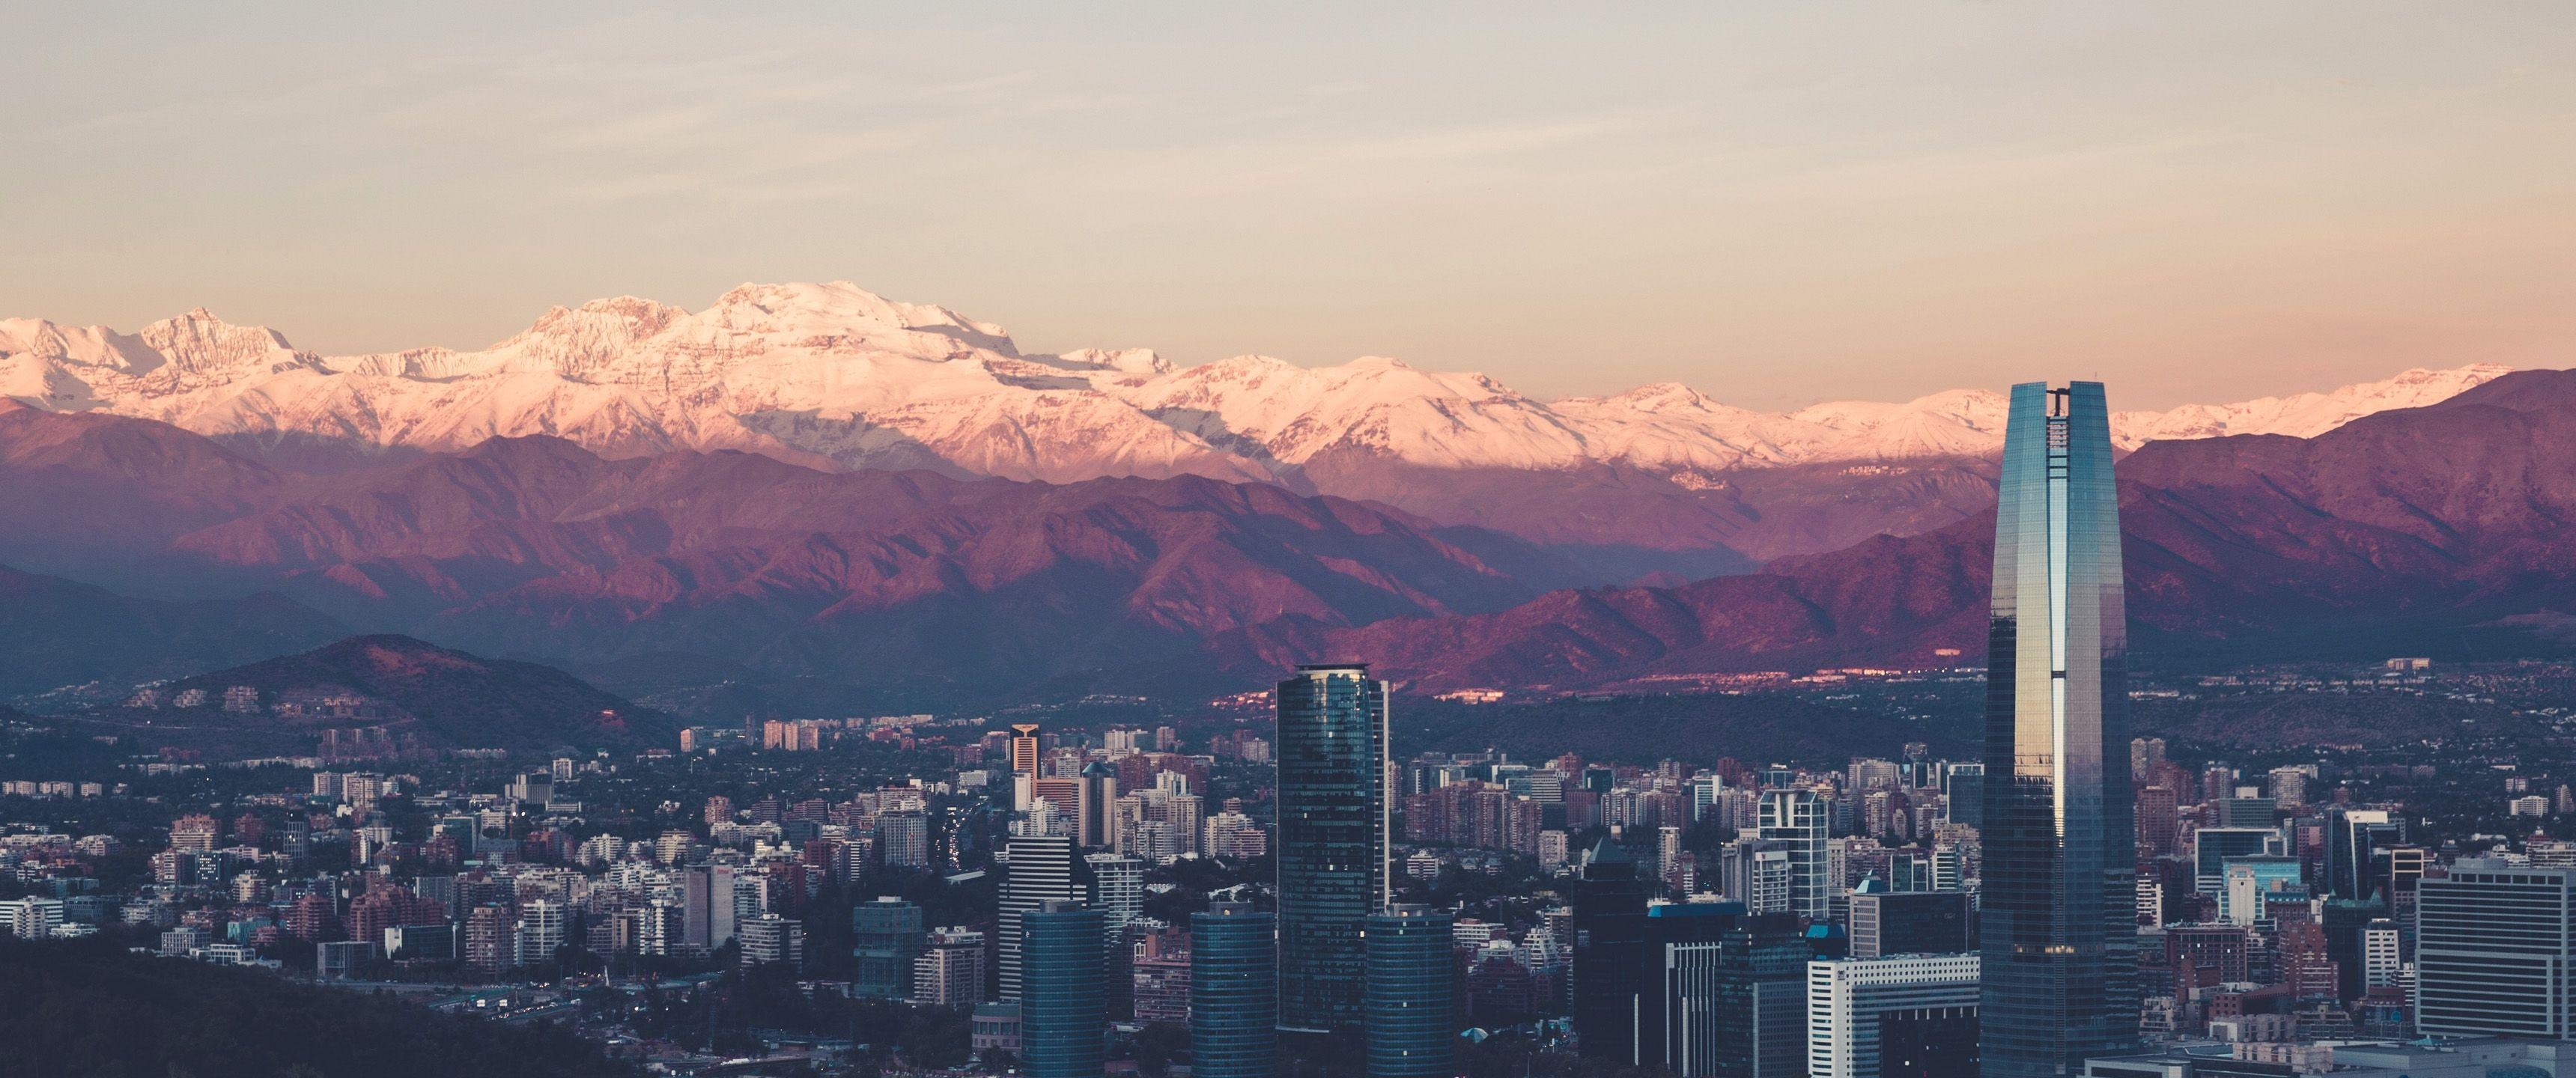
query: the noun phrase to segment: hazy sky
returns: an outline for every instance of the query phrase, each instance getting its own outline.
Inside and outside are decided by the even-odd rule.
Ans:
[[[0,100],[0,313],[132,327],[200,304],[326,352],[492,343],[555,304],[630,292],[696,309],[740,281],[840,279],[1004,324],[1030,349],[1148,345],[1185,364],[1256,350],[1311,364],[1386,353],[1426,367],[1480,369],[1539,396],[1612,391],[1668,378],[1759,408],[2071,375],[2112,379],[2115,407],[2148,407],[2332,386],[2422,364],[2576,365],[2576,5],[2549,3],[1901,4],[1322,5],[942,5],[903,9],[776,3],[654,9],[540,5],[8,5],[0,14],[9,70]]]

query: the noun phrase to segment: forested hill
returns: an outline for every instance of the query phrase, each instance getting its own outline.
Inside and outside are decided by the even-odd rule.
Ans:
[[[641,1071],[607,1058],[597,1045],[550,1025],[513,1026],[469,1016],[446,1014],[386,998],[292,982],[265,971],[130,954],[104,941],[29,943],[0,940],[0,1073],[91,1078],[505,1078],[639,1078]]]

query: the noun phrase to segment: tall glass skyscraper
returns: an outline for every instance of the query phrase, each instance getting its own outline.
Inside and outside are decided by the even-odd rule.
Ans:
[[[1278,789],[1277,793],[1280,1025],[1285,1029],[1352,1032],[1363,1027],[1367,953],[1364,936],[1365,920],[1389,903],[1389,761],[1387,683],[1369,678],[1365,664],[1306,664],[1276,686]]]
[[[1276,1073],[1278,1001],[1276,967],[1276,917],[1247,903],[1219,902],[1191,918],[1191,992],[1192,1072],[1195,1078],[1269,1078]]]
[[[1106,927],[1102,911],[1073,902],[1049,901],[1040,909],[1021,914],[1025,988],[1020,1004],[1022,1053],[1028,1074],[1036,1078],[1099,1078],[1105,1071],[1107,1023],[1107,955],[1102,946]]]
[[[1368,1078],[1446,1078],[1454,1073],[1452,1059],[1456,1030],[1452,1013],[1453,916],[1424,905],[1395,905],[1367,918],[1365,1055]]]
[[[1982,1073],[1990,1078],[2056,1078],[2081,1071],[2087,1057],[2130,1051],[2137,1038],[2136,930],[2134,912],[2135,833],[2129,765],[2123,569],[2107,407],[2100,383],[2077,382],[2060,389],[2032,382],[2012,389],[2000,487],[1992,589],[1984,795],[1982,913]]]

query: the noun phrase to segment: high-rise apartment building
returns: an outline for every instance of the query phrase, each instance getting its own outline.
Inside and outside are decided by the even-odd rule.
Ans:
[[[1766,789],[1761,795],[1758,838],[1769,848],[1787,852],[1789,879],[1789,911],[1819,922],[1830,919],[1842,882],[1834,878],[1830,867],[1831,805],[1813,788]]]
[[[952,1007],[970,1006],[983,999],[985,992],[984,935],[980,932],[957,928],[945,928],[928,933],[923,950],[914,960],[912,979],[913,1001],[919,1004]]]
[[[739,924],[739,963],[746,968],[763,965],[782,965],[794,971],[803,967],[805,935],[803,923],[774,913],[763,913],[743,920]]]
[[[1363,932],[1367,917],[1386,906],[1390,895],[1390,780],[1386,683],[1370,678],[1362,664],[1305,664],[1275,687],[1278,745],[1277,843],[1281,1025],[1290,1029],[1354,1031],[1363,1026],[1367,952]]]
[[[1190,1021],[1192,1036],[1192,1070],[1194,1078],[1271,1078],[1275,1074],[1278,1015],[1276,917],[1247,903],[1219,902],[1191,917]]]
[[[2124,579],[2107,407],[2100,383],[2076,382],[2062,388],[2028,382],[2012,389],[2000,483],[1990,626],[1982,885],[1981,1068],[1989,1078],[2053,1078],[2080,1071],[2088,1057],[2127,1052],[2137,1040],[2134,801],[2126,750],[2129,746]]]

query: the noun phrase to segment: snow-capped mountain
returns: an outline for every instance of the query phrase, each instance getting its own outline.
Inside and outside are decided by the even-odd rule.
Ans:
[[[461,449],[501,435],[555,434],[612,456],[727,447],[834,467],[909,467],[1057,483],[1097,477],[1196,475],[1312,487],[1305,465],[1327,455],[1441,469],[1561,470],[1610,463],[1675,476],[1810,463],[1976,457],[2000,448],[2006,400],[1990,390],[1954,390],[1902,403],[1832,402],[1777,415],[1723,405],[1677,383],[1651,385],[1615,396],[1540,402],[1480,374],[1427,372],[1377,356],[1317,369],[1252,355],[1179,369],[1147,350],[1022,354],[1004,330],[937,306],[900,303],[842,283],[739,286],[697,313],[629,296],[549,310],[524,332],[478,352],[434,348],[330,358],[295,349],[275,330],[227,325],[202,309],[128,333],[28,319],[0,320],[0,396],[56,411],[98,410],[164,421],[196,432],[268,441],[307,439],[350,446]],[[2252,433],[2313,435],[2370,412],[2429,404],[2507,372],[2503,366],[2475,365],[2282,398],[2115,416],[2115,439],[2126,449],[2153,439]]]

